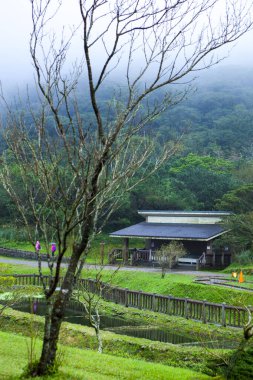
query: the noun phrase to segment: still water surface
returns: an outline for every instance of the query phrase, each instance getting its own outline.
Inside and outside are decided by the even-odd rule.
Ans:
[[[221,348],[223,347],[230,348],[234,345],[229,342],[220,341],[218,342],[198,342],[198,338],[181,335],[164,328],[158,328],[155,326],[144,326],[116,316],[100,315],[100,329],[113,332],[119,334],[148,339],[154,341],[158,341],[166,343],[190,345],[206,345],[210,347],[217,347]],[[25,312],[32,312],[41,316],[45,315],[45,300],[39,299],[32,303],[27,301],[27,300],[13,306],[14,309]],[[68,308],[66,311],[66,315],[64,319],[66,322],[89,326],[89,322],[84,313],[79,310],[75,310],[75,308]]]

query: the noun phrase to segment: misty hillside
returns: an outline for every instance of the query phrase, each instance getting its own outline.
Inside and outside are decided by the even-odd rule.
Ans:
[[[253,71],[236,67],[214,69],[204,73],[194,84],[196,89],[182,103],[167,111],[151,124],[149,129],[150,133],[158,133],[161,143],[169,137],[177,138],[184,132],[182,149],[175,155],[156,173],[144,183],[140,185],[126,197],[124,205],[114,216],[110,229],[118,227],[139,221],[136,210],[141,209],[209,210],[222,209],[234,211],[234,204],[227,199],[237,199],[236,203],[241,202],[240,193],[252,200],[251,187],[253,180]]]
[[[121,208],[113,214],[107,227],[109,231],[139,221],[137,209],[211,210],[231,207],[228,203],[223,201],[231,191],[253,184],[253,71],[240,68],[225,68],[221,67],[201,74],[200,78],[193,83],[194,87],[185,100],[157,117],[145,130],[145,134],[158,137],[161,145],[169,139],[176,139],[183,135],[180,150],[163,165],[156,173],[140,184],[124,197]],[[16,211],[3,189],[0,186],[0,205],[2,213],[1,218],[6,221],[15,219]],[[100,106],[106,111],[110,100],[116,95],[112,87],[105,88],[100,95]],[[92,115],[89,104],[79,111],[85,123],[92,126]],[[48,117],[47,124],[48,128],[54,133],[53,119]],[[28,113],[26,120],[31,126],[33,121]],[[33,104],[35,111],[38,106],[34,96]],[[158,101],[162,93],[156,95]],[[113,118],[113,113],[106,117]]]
[[[184,132],[184,149],[185,153],[193,152],[201,154],[216,155],[227,158],[234,157],[252,157],[253,151],[252,147],[253,139],[253,70],[248,70],[238,67],[232,68],[227,68],[212,69],[208,72],[202,73],[201,77],[192,84],[196,87],[192,92],[188,94],[188,98],[171,110],[166,111],[154,124],[159,131],[164,136],[178,136]]]
[[[232,66],[226,67],[213,68],[208,71],[197,72],[199,78],[190,83],[191,88],[184,100],[177,105],[170,108],[158,117],[146,127],[145,132],[159,138],[161,143],[170,139],[176,139],[183,134],[184,154],[192,152],[200,154],[212,155],[229,158],[244,157],[252,157],[253,153],[252,143],[253,137],[253,70]],[[100,108],[103,112],[105,118],[114,118],[113,112],[108,112],[108,104],[110,100],[118,96],[118,91],[124,99],[124,88],[120,89],[120,82],[105,85],[99,94]],[[88,97],[84,107],[79,109],[80,114],[86,124],[92,129],[93,115]],[[36,92],[30,91],[30,100],[33,110],[39,109]],[[27,104],[27,94],[25,90],[23,94],[19,95],[23,103],[20,107],[22,113]],[[159,102],[165,91],[160,89],[155,96],[155,101]],[[53,119],[48,117],[47,122],[48,128],[54,133]],[[82,97],[84,87],[82,83],[78,88],[77,99]],[[33,121],[28,111],[26,118],[27,123],[32,125]],[[180,91],[187,86],[183,84],[172,87]],[[17,102],[13,100],[14,113],[18,109]],[[1,113],[4,120],[4,113],[2,108]]]

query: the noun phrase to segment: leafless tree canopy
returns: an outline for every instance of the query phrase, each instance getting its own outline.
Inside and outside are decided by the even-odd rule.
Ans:
[[[45,327],[45,337],[41,359],[36,374],[44,374],[55,359],[58,336],[65,305],[71,294],[75,277],[81,273],[80,259],[86,255],[91,237],[98,231],[117,205],[122,193],[136,184],[135,173],[142,168],[138,181],[151,174],[173,153],[175,146],[168,142],[159,148],[154,140],[140,134],[146,125],[164,110],[182,99],[187,89],[177,86],[175,91],[173,84],[189,82],[193,78],[187,75],[217,63],[221,59],[215,54],[218,48],[235,41],[252,27],[251,14],[251,1],[224,0],[80,0],[72,2],[78,9],[78,16],[74,26],[54,30],[61,20],[61,12],[66,2],[58,0],[30,0],[32,13],[32,29],[30,39],[30,52],[34,68],[37,93],[33,101],[28,97],[26,109],[15,111],[7,105],[7,122],[5,126],[5,136],[8,148],[2,156],[1,180],[17,207],[30,234],[30,240],[35,242],[38,233],[42,234],[47,246],[52,238],[58,242],[58,256],[55,265],[51,262],[52,282],[44,289],[49,304]],[[61,289],[52,305],[52,298],[58,283],[62,259],[71,243],[72,253],[69,265]],[[107,84],[115,84],[113,94],[105,105],[100,96],[100,92]],[[165,90],[158,101],[151,95],[162,86]],[[91,110],[89,118],[83,111],[88,104]],[[78,57],[71,63],[73,52],[78,50]]]

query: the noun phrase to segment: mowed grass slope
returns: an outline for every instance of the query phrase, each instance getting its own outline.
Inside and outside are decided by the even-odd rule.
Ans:
[[[116,273],[110,270],[103,270],[101,280],[105,282],[109,282],[111,285],[134,290],[165,295],[171,295],[175,297],[189,298],[202,301],[205,300],[209,302],[220,303],[224,302],[230,305],[240,306],[253,304],[253,292],[243,291],[219,286],[198,284],[193,281],[197,276],[182,274],[167,274],[163,280],[160,273],[140,272],[133,269],[133,271],[118,270]],[[0,263],[0,274],[28,274],[39,273],[35,261],[33,266],[18,264],[6,264]],[[95,278],[97,271],[94,269],[83,269],[82,276],[84,278]],[[43,272],[45,275],[49,274],[48,268],[43,268]],[[61,268],[61,275],[64,275],[65,267]],[[246,276],[246,280],[248,278],[251,280],[250,276]]]
[[[120,270],[111,278],[112,274],[108,271],[104,270],[102,277],[102,281],[110,281],[112,285],[124,288],[151,293],[155,293],[165,295],[171,295],[175,297],[189,298],[202,301],[205,300],[209,302],[219,303],[226,302],[227,304],[239,306],[253,304],[253,292],[242,291],[219,286],[198,284],[193,281],[197,276],[182,274],[168,274],[162,279],[160,273],[153,273],[133,271],[126,271]],[[90,271],[84,270],[82,276],[85,277],[94,277],[94,271]]]
[[[65,346],[60,346],[59,350],[62,363],[58,374],[54,376],[50,376],[50,379],[69,380],[101,380],[118,379],[133,380],[137,379],[154,380],[158,379],[163,380],[201,380],[210,379],[210,377],[190,370],[170,367],[159,364],[149,363],[138,360],[120,358],[105,354],[100,354],[91,351],[72,348]],[[0,379],[11,380],[18,379],[27,363],[27,348],[29,339],[22,336],[0,332]],[[41,342],[37,340],[36,350],[38,358],[41,345]]]

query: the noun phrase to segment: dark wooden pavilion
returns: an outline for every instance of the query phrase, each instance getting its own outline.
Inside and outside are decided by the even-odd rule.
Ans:
[[[138,211],[139,214],[145,218],[145,221],[111,233],[110,236],[124,239],[124,246],[120,249],[115,249],[109,256],[109,260],[112,264],[119,260],[127,264],[136,265],[141,264],[154,265],[159,264],[159,258],[156,252],[161,246],[175,240],[182,242],[187,252],[187,255],[177,260],[177,265],[192,265],[198,268],[202,266],[224,267],[230,264],[231,256],[227,247],[225,247],[219,251],[213,249],[212,242],[227,231],[219,224],[223,218],[229,216],[230,212],[212,211]],[[141,249],[133,248],[129,249],[129,238],[140,238],[145,239],[145,246]]]

